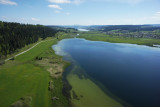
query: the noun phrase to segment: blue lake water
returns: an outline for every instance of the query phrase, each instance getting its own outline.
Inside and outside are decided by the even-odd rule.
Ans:
[[[88,31],[90,30],[84,29],[77,29],[80,31]]]
[[[75,39],[65,39],[59,42],[56,46],[56,53],[67,57],[67,55],[71,56],[74,60],[78,62],[80,65],[90,77],[102,84],[102,85],[114,95],[128,103],[136,107],[160,107],[160,48],[149,47],[147,46],[129,44],[113,43],[104,42],[96,41],[90,41],[83,39],[73,38]]]

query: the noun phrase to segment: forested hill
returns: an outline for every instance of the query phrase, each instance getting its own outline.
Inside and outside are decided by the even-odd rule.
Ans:
[[[92,31],[99,31],[104,33],[105,34],[113,36],[125,37],[138,38],[147,38],[160,39],[160,26],[159,24],[155,25],[157,24],[153,25],[109,25],[99,26],[101,25],[94,26],[90,26],[88,29]]]
[[[21,48],[25,46],[26,45],[36,42],[40,37],[44,39],[47,37],[50,37],[56,35],[54,34],[58,32],[58,30],[50,28],[45,26],[39,25],[34,25],[24,24],[16,23],[4,22],[0,21],[0,59],[5,57],[8,54],[14,53],[16,50]]]
[[[159,24],[155,25],[157,24],[153,25],[97,25],[88,27],[89,30],[97,30],[107,32],[107,31],[118,30],[123,30],[131,32],[144,31],[150,31],[159,30],[160,29],[160,25]]]

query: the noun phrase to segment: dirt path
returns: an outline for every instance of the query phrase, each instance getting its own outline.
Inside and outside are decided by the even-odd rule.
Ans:
[[[7,59],[4,61],[6,62],[14,57],[16,57],[27,52],[32,49],[39,44],[43,42],[54,40],[55,39],[53,39],[49,40],[41,41],[35,44],[35,45],[28,49],[16,55],[14,55],[14,56]]]

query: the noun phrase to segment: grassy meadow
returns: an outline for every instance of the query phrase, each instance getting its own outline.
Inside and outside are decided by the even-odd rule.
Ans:
[[[42,107],[46,106],[49,107],[50,103],[48,99],[49,99],[49,92],[47,88],[48,87],[49,77],[49,73],[44,71],[42,68],[35,66],[31,64],[21,64],[19,65],[10,67],[7,69],[1,69],[0,72],[0,97],[0,106],[3,107],[8,107],[13,103],[21,98],[26,96],[30,96],[32,97],[32,101],[31,105],[34,107],[37,106]]]
[[[98,41],[102,41],[116,43],[126,43],[135,44],[142,45],[153,46],[153,44],[160,44],[160,40],[158,39],[141,38],[131,38],[127,37],[113,36],[104,34],[99,32],[95,32],[89,31],[90,32],[80,33],[79,39],[80,38],[84,38],[88,40]]]
[[[67,63],[63,61],[61,56],[56,55],[51,47],[52,45],[57,43],[57,41],[67,37],[65,34],[61,36],[60,35],[59,39],[55,38],[48,38],[29,51],[21,55],[16,57],[15,60],[10,60],[5,63],[5,64],[0,66],[0,107],[7,107],[11,106],[16,107],[21,105],[25,105],[27,107],[31,106],[32,107],[49,107],[54,105],[56,107],[65,107],[69,106],[68,100],[67,99],[62,93],[63,83],[61,77],[62,79],[62,74]],[[21,52],[29,47],[33,46],[35,43],[20,50],[18,51]],[[36,59],[36,58],[40,58],[41,59]]]

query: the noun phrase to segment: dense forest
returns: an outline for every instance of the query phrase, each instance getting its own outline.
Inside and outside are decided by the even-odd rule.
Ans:
[[[15,52],[16,50],[21,48],[24,47],[24,46],[35,42],[38,41],[39,38],[45,39],[46,37],[50,37],[55,35],[58,31],[59,30],[55,29],[40,25],[36,25],[24,24],[16,23],[4,22],[0,21],[0,59],[3,58],[4,58],[8,55],[6,54],[11,54]]]

